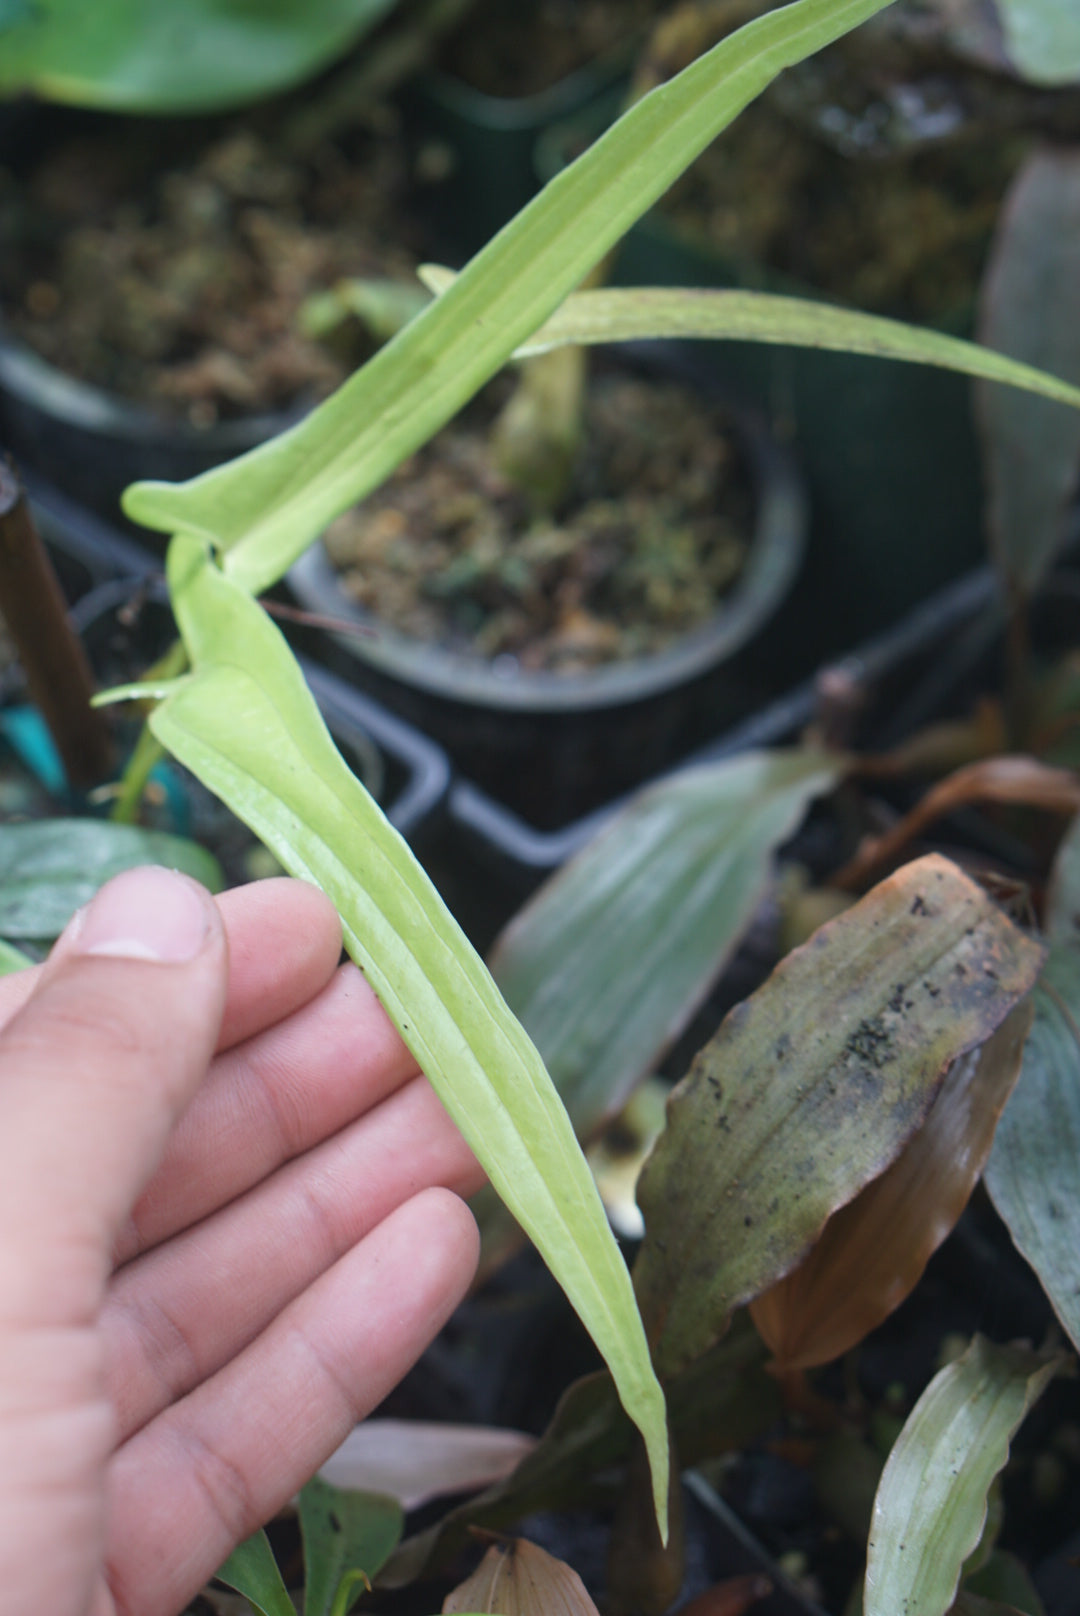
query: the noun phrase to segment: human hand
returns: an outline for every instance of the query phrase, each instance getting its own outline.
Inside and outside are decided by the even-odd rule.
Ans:
[[[215,901],[188,879],[156,868],[121,874],[73,921],[44,966],[0,980],[0,1613],[23,1616],[166,1616],[181,1609],[236,1545],[280,1507],[412,1364],[464,1293],[476,1266],[476,1228],[458,1195],[472,1193],[483,1175],[355,967],[338,967],[341,931],[332,906],[315,888],[282,879],[236,890]]]

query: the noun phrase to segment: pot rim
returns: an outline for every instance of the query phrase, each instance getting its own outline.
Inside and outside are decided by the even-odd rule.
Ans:
[[[802,561],[808,526],[808,510],[802,484],[791,455],[776,442],[760,418],[749,411],[725,405],[728,421],[746,455],[754,485],[756,518],[748,552],[734,588],[710,620],[660,652],[599,667],[581,675],[520,671],[512,658],[484,662],[436,647],[387,628],[345,594],[320,540],[313,544],[288,572],[287,581],[300,601],[313,612],[355,624],[358,634],[332,634],[336,642],[360,663],[407,686],[462,704],[494,710],[539,713],[584,712],[647,700],[703,675],[741,649],[767,621],[786,595]]]
[[[144,447],[178,445],[183,449],[201,449],[225,459],[245,451],[294,424],[311,406],[299,404],[290,409],[237,416],[200,429],[179,417],[173,418],[149,404],[141,404],[70,375],[40,356],[0,321],[0,393],[6,393],[14,402],[42,413],[67,428]]]

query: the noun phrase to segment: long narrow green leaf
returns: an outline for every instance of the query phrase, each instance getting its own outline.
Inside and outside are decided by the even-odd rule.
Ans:
[[[979,345],[886,318],[809,300],[749,291],[658,288],[604,288],[573,294],[531,338],[517,348],[514,358],[524,358],[567,345],[592,345],[650,339],[705,339],[746,341],[823,349],[933,366],[1002,384],[1080,408],[1080,389],[1042,370]]]
[[[985,1518],[987,1493],[993,1480],[1007,1460],[1011,1437],[1061,1362],[1014,1346],[997,1346],[977,1335],[964,1356],[935,1376],[912,1411],[890,1455],[877,1492],[869,1541],[863,1616],[943,1616],[952,1604],[963,1563],[978,1543]]]
[[[677,1036],[737,943],[765,890],[775,849],[794,831],[810,801],[831,788],[843,772],[842,759],[813,750],[754,753],[686,771],[643,792],[527,904],[499,939],[490,961],[497,983],[542,1053],[580,1137],[587,1138],[652,1067],[670,1040]]]
[[[322,886],[340,911],[347,946],[508,1205],[551,1267],[607,1361],[628,1412],[641,1429],[650,1452],[659,1518],[666,1521],[667,1437],[663,1395],[652,1369],[630,1281],[566,1113],[537,1052],[407,846],[340,758],[285,641],[260,606],[212,565],[201,542],[182,535],[170,547],[168,571],[175,609],[194,670],[191,679],[157,708],[149,720],[156,737],[251,826],[287,869]]]
[[[162,531],[197,533],[227,552],[226,571],[255,593],[275,582],[336,515],[373,488],[452,416],[543,322],[589,270],[715,137],[785,68],[823,47],[884,7],[888,0],[798,0],[750,23],[640,101],[554,181],[474,259],[448,292],[404,329],[334,395],[293,429],[241,458],[184,484],[138,483],[126,492],[124,506],[130,518]]]

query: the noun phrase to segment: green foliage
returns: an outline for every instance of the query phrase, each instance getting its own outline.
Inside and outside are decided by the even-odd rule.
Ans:
[[[242,104],[294,86],[335,60],[386,14],[396,0],[235,0],[35,0],[31,3],[9,2],[0,9],[0,95],[30,91],[50,99],[90,107],[137,113],[204,113]]]
[[[528,903],[498,940],[490,965],[503,994],[538,1046],[579,1134],[587,1138],[650,1070],[684,1025],[737,944],[767,887],[774,853],[799,824],[811,799],[831,789],[843,771],[843,761],[812,749],[756,753],[688,770],[641,793]]]
[[[980,1541],[991,1483],[1006,1461],[1013,1434],[1062,1361],[1015,1347],[998,1347],[977,1335],[962,1358],[937,1374],[918,1401],[890,1454],[878,1489],[870,1535],[863,1607],[864,1616],[889,1616],[901,1609],[909,1616],[942,1616],[951,1607],[964,1562]]]
[[[653,1372],[627,1272],[568,1118],[534,1047],[410,850],[339,756],[284,638],[251,596],[214,567],[200,542],[181,534],[170,546],[168,576],[175,610],[194,671],[157,707],[149,722],[157,738],[249,825],[289,871],[323,887],[342,916],[345,943],[503,1198],[556,1275],[610,1366],[625,1405],[649,1445],[659,1511],[667,1492],[667,1437],[663,1397]]]
[[[265,1531],[260,1530],[239,1545],[216,1574],[217,1579],[240,1592],[263,1616],[297,1616],[284,1584]]]
[[[256,594],[273,584],[339,512],[367,494],[454,415],[548,317],[591,268],[696,157],[777,74],[880,10],[888,0],[799,0],[749,23],[638,103],[495,237],[439,299],[413,320],[335,394],[290,431],[225,465],[183,484],[137,483],[125,492],[124,509],[132,519],[161,531],[198,533],[223,552],[224,570]]]
[[[339,1490],[316,1478],[303,1487],[299,1501],[306,1573],[305,1616],[345,1616],[396,1547],[404,1527],[404,1514],[397,1500],[383,1495]]]
[[[305,1563],[304,1616],[346,1616],[386,1560],[401,1536],[404,1514],[396,1500],[382,1495],[335,1489],[316,1477],[301,1490],[299,1508]],[[217,1573],[217,1579],[240,1592],[264,1616],[296,1616],[265,1532],[260,1530],[241,1543]]]
[[[1075,821],[1060,849],[1049,889],[1048,936],[1051,951],[1034,995],[1034,1023],[1025,1048],[1021,1079],[1000,1123],[986,1174],[986,1187],[1015,1244],[1034,1269],[1074,1345],[1080,1350],[1080,1287],[1078,1281],[1080,1242],[1080,1198],[1077,1194],[1077,1164],[1080,1159],[1080,821]]]
[[[212,891],[220,891],[225,882],[215,857],[193,841],[164,833],[83,818],[55,818],[50,820],[0,824],[0,936],[50,944],[61,932],[77,908],[88,902],[100,887],[121,871],[143,864],[162,864],[190,875]]]
[[[1080,81],[1080,10],[1069,0],[996,0],[1009,57],[1018,70],[1032,82],[1049,85],[1066,85]]]

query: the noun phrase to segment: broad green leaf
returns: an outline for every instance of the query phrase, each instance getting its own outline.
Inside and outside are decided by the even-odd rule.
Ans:
[[[1050,85],[1064,85],[1080,82],[1080,11],[1071,0],[995,0],[1001,19],[1009,58],[1023,75],[1032,82]]]
[[[265,1531],[260,1530],[239,1545],[216,1574],[216,1579],[235,1589],[265,1616],[296,1616],[295,1608],[287,1592]]]
[[[391,0],[244,0],[37,0],[0,11],[0,94],[31,91],[48,99],[116,111],[144,113],[193,113],[239,105],[302,82],[356,43],[395,3]]]
[[[35,962],[27,955],[10,943],[0,939],[0,975],[12,974],[31,965]]]
[[[863,1609],[865,1616],[944,1616],[955,1596],[961,1567],[980,1539],[991,1482],[1005,1464],[1013,1434],[1061,1362],[1015,1346],[997,1346],[977,1335],[964,1355],[933,1378],[910,1415],[888,1458],[876,1498],[869,1542]]]
[[[983,290],[979,336],[990,346],[1032,365],[1047,365],[1070,382],[1080,382],[1080,153],[1046,148],[1031,157],[1012,186],[1001,213]],[[1065,537],[1068,511],[1080,474],[1080,415],[1044,399],[1021,401],[1014,391],[981,384],[976,395],[989,491],[989,524],[992,549],[1007,578],[1028,594],[1036,586]]]
[[[345,943],[508,1206],[548,1262],[612,1370],[622,1398],[649,1446],[659,1518],[666,1515],[667,1437],[663,1396],[652,1370],[630,1280],[568,1118],[535,1048],[409,849],[337,753],[295,660],[275,625],[244,590],[216,570],[198,540],[179,535],[169,548],[168,573],[173,605],[194,672],[149,718],[154,735],[255,831],[286,869],[323,887],[342,916]]]
[[[405,1515],[398,1500],[384,1495],[355,1491],[342,1491],[315,1477],[300,1491],[299,1510],[305,1562],[305,1616],[343,1616],[371,1581],[401,1539]]]
[[[332,397],[291,430],[237,460],[181,485],[139,482],[125,492],[124,509],[133,520],[164,531],[197,533],[227,552],[225,570],[256,594],[277,580],[335,516],[381,483],[399,463],[435,433],[551,314],[570,291],[699,154],[783,69],[828,44],[883,8],[888,0],[797,0],[750,23],[637,103],[488,244],[448,290],[381,350]]]
[[[808,1368],[840,1357],[881,1323],[912,1292],[932,1254],[953,1229],[982,1172],[994,1140],[994,1131],[1019,1073],[1032,1012],[1030,999],[1022,1002],[983,1045],[953,1061],[925,1121],[890,1167],[830,1218],[804,1263],[750,1305],[753,1319],[783,1369]]]
[[[1076,1165],[1080,1157],[1080,818],[1074,820],[1059,848],[1048,887],[1046,925],[1051,950],[1034,995],[1034,1023],[1025,1048],[1021,1078],[1002,1118],[985,1176],[987,1190],[1016,1245],[1037,1274],[1061,1322],[1076,1346],[1080,1347],[1080,1209],[1076,1189]]]
[[[813,749],[755,753],[687,770],[640,793],[597,837],[540,889],[499,938],[489,963],[503,994],[539,1048],[581,1138],[588,1138],[649,1070],[687,1022],[735,947],[767,888],[773,854],[799,824],[811,800],[830,789],[843,772],[842,760]]]
[[[664,1377],[708,1348],[723,1332],[732,1311],[795,1269],[831,1216],[890,1165],[924,1119],[951,1063],[987,1039],[1032,986],[1043,952],[1004,916],[985,893],[950,862],[934,854],[904,867],[784,959],[760,989],[730,1013],[671,1097],[667,1127],[644,1170],[637,1192],[647,1232],[633,1275],[658,1369]]]
[[[740,290],[646,287],[593,289],[572,294],[535,334],[515,350],[514,359],[523,359],[570,344],[594,345],[651,339],[718,339],[815,348],[934,366],[1002,384],[1080,408],[1080,388],[1052,374],[979,345],[885,318],[806,299]],[[422,279],[441,295],[457,277],[438,266],[423,266]],[[1058,370],[1062,369],[1056,348],[1036,355]],[[1029,407],[1021,400],[1014,408]]]
[[[161,864],[184,872],[214,892],[222,889],[223,877],[217,861],[206,849],[184,838],[110,822],[76,818],[0,824],[0,936],[46,942],[56,938],[78,908],[91,899],[95,892],[118,872],[144,864]]]

